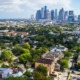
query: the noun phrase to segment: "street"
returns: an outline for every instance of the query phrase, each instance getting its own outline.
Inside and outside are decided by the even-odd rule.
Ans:
[[[67,80],[68,75],[69,77],[68,73],[71,72],[71,68],[73,65],[73,57],[69,59],[69,65],[68,70],[67,68],[64,72],[60,72],[62,73],[56,78],[53,80]]]

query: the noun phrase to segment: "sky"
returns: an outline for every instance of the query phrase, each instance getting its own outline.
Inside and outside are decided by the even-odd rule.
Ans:
[[[60,8],[64,8],[66,10],[74,10],[75,14],[78,15],[80,14],[80,0],[0,0],[0,19],[15,18],[30,18],[30,17],[32,14],[35,15],[36,11],[42,7],[46,5],[47,7],[48,5],[48,9],[52,10],[51,9],[55,10],[53,9],[58,9],[59,11]]]

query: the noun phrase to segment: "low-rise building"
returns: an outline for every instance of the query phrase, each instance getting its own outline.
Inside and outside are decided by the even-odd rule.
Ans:
[[[8,77],[13,73],[12,69],[8,68],[0,68],[0,74],[2,78],[7,78]]]
[[[62,51],[67,51],[69,49],[65,47],[60,45],[56,45],[58,46],[55,46],[51,48],[51,52],[57,51],[61,52]]]
[[[40,65],[47,67],[48,74],[52,74],[54,70],[55,65],[53,60],[41,58],[39,58],[35,63],[35,68],[36,68]]]
[[[16,77],[18,77],[23,76],[23,72],[18,70],[18,69],[5,68],[0,68],[0,79],[7,78],[11,76]]]
[[[44,53],[46,54],[42,55],[42,58],[53,60],[55,61],[53,62],[57,62],[57,60],[61,59],[65,56],[64,55],[63,53],[58,51],[55,51],[53,52]]]

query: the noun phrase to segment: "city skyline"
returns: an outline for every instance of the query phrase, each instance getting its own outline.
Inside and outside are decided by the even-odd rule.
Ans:
[[[77,0],[66,0],[68,1],[62,0],[50,0],[52,1],[48,0],[43,0],[45,1],[41,0],[36,1],[34,0],[15,0],[17,1],[11,0],[3,0],[5,1],[1,0],[0,1],[0,19],[4,19],[7,18],[5,19],[10,18],[30,18],[30,17],[32,14],[35,15],[36,11],[42,7],[46,5],[46,7],[47,5],[50,10],[52,9],[52,10],[56,9],[60,10],[58,9],[64,8],[66,10],[74,10],[75,14],[78,15],[80,14],[80,9],[79,11],[80,4],[79,6],[80,0],[75,1]]]

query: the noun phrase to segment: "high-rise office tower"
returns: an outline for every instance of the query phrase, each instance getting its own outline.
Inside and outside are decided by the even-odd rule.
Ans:
[[[59,14],[59,21],[63,22],[64,20],[64,9],[62,9],[64,8],[60,9]]]
[[[41,18],[44,19],[44,8],[41,8]]]
[[[47,19],[47,6],[44,6],[44,19]]]
[[[68,11],[65,11],[64,16],[64,20],[67,21],[68,19]]]
[[[54,15],[56,21],[58,19],[58,15],[57,10],[56,8],[54,13],[56,13]]]
[[[74,11],[72,9],[70,12],[69,10],[68,22],[74,22],[75,20]]]
[[[36,20],[40,20],[41,18],[41,10],[37,10],[36,15]]]
[[[74,11],[70,10],[72,11],[69,11],[69,16],[70,16],[74,15]]]
[[[47,18],[45,19],[51,20],[51,14],[49,10],[47,10]]]
[[[68,22],[74,22],[75,20],[74,16],[72,15],[70,16],[68,16]]]
[[[52,21],[55,17],[54,16],[54,10],[51,10],[51,19]]]
[[[80,15],[78,15],[78,22],[80,22]]]

